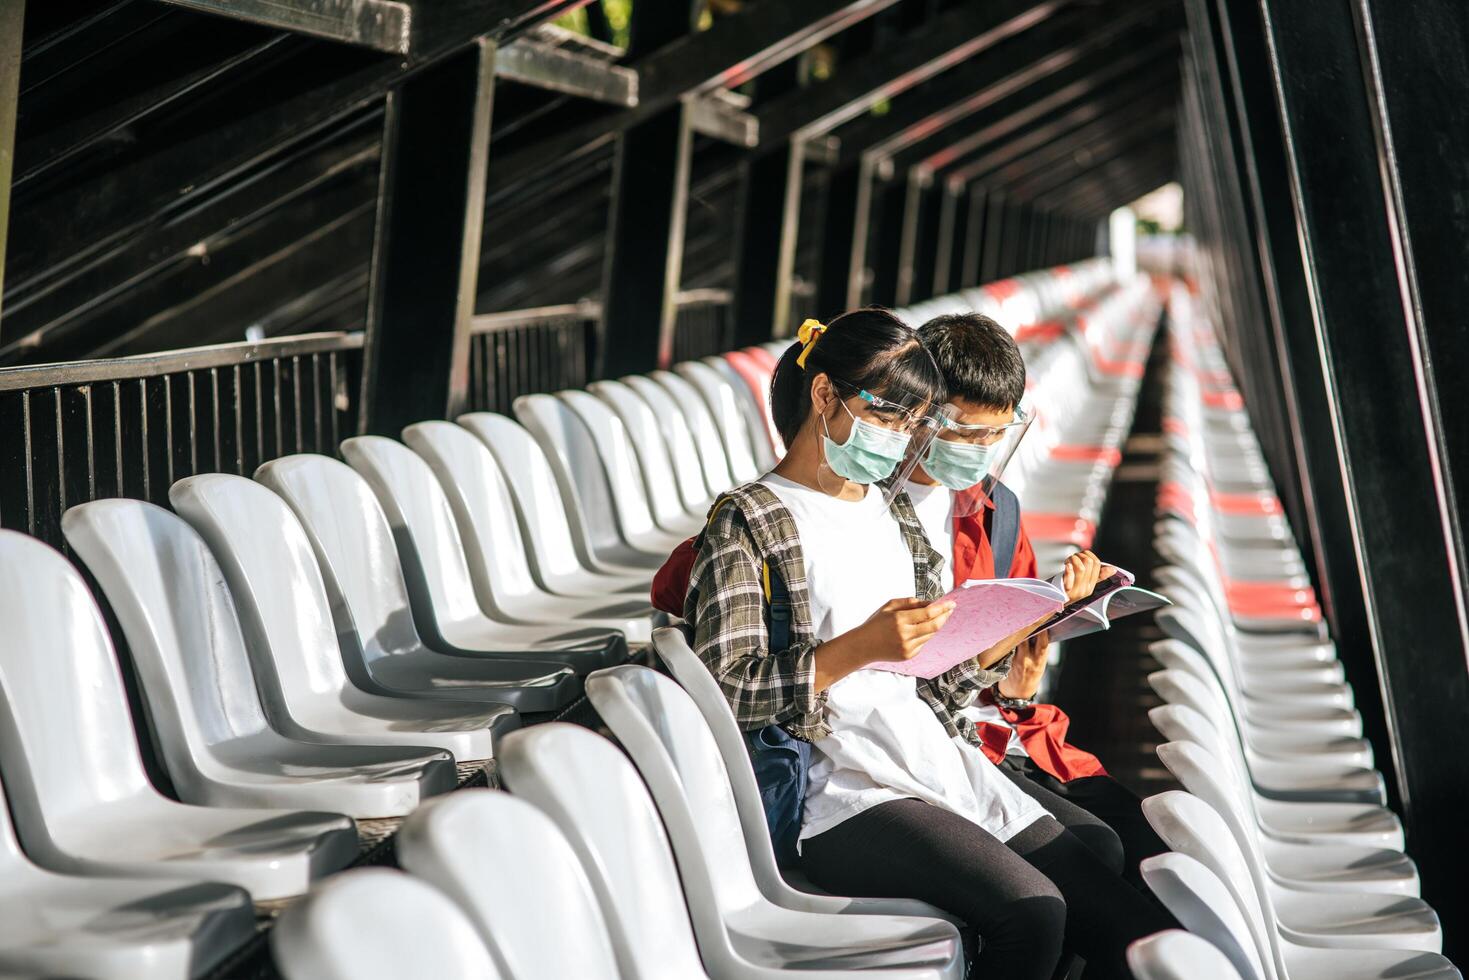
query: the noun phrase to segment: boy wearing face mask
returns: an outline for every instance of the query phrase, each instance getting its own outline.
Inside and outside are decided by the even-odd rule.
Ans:
[[[929,445],[906,488],[933,547],[953,560],[946,566],[944,589],[974,578],[1039,577],[1036,556],[1020,522],[1018,500],[1003,483],[994,482],[987,495],[981,485],[1009,428],[1022,423],[1018,405],[1025,392],[1026,369],[1017,344],[999,324],[980,313],[937,316],[918,331],[943,375],[955,424]],[[1140,798],[1109,776],[1097,758],[1065,742],[1068,719],[1057,707],[1033,702],[1046,667],[1048,638],[1043,634],[1017,649],[1008,675],[983,693],[965,713],[978,729],[986,755],[1018,786],[1129,880],[1139,883],[1139,860],[1167,849],[1141,814]],[[1090,595],[1106,568],[1090,551],[1071,555],[1062,570],[1062,585],[1071,601]]]

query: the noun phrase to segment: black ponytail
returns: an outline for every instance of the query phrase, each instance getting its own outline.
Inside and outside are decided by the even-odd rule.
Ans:
[[[785,445],[791,446],[811,411],[811,379],[824,372],[834,380],[879,396],[901,393],[915,395],[937,403],[946,397],[941,373],[913,330],[886,309],[867,308],[846,313],[831,321],[806,358],[804,369],[795,363],[805,345],[795,342],[781,357],[773,375],[770,392],[772,417]]]

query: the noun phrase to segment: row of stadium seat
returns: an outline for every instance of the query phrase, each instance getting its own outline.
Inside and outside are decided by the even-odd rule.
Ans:
[[[363,436],[343,443],[344,463],[322,456],[291,456],[264,464],[253,480],[215,473],[190,477],[170,488],[171,511],[138,500],[102,500],[71,508],[62,521],[67,543],[116,621],[144,715],[134,718],[107,622],[79,569],[44,544],[11,531],[0,534],[0,684],[6,728],[0,760],[14,825],[0,819],[15,906],[29,910],[0,937],[0,970],[91,976],[188,976],[205,972],[254,934],[251,903],[292,897],[359,857],[353,819],[399,817],[457,785],[455,764],[488,760],[525,715],[560,712],[579,699],[587,674],[624,663],[660,622],[645,601],[651,574],[673,545],[698,527],[713,494],[770,466],[778,452],[762,399],[771,352],[752,349],[744,357],[714,358],[577,392],[529,396],[516,403],[517,421],[485,413],[410,426],[402,441]],[[1051,289],[1093,322],[1032,335],[1027,350],[1091,371],[1090,344],[1131,336],[1152,292],[1132,284],[1097,301]],[[162,770],[150,773],[138,742],[149,743]],[[1042,369],[1034,380],[1047,391],[1061,374]],[[1105,278],[1092,265],[1060,278]],[[128,913],[146,907],[147,929]],[[1033,300],[1047,314],[1059,300]]]
[[[1403,827],[1384,803],[1384,788],[1311,585],[1212,327],[1187,291],[1177,287],[1170,301],[1171,351],[1164,424],[1168,449],[1158,498],[1157,549],[1168,563],[1156,576],[1174,605],[1156,616],[1167,637],[1150,648],[1164,668],[1148,678],[1165,703],[1149,715],[1166,740],[1157,755],[1185,789],[1147,798],[1143,811],[1172,851],[1143,862],[1143,878],[1193,936],[1165,934],[1135,945],[1130,954],[1136,974],[1148,980],[1335,980],[1460,977],[1440,952],[1443,939],[1437,916],[1419,897],[1418,869],[1404,853]]]
[[[676,627],[654,632],[654,650],[672,678],[631,663],[599,671],[586,678],[587,695],[627,756],[596,734],[565,724],[542,725],[509,734],[501,741],[497,766],[505,787],[543,812],[535,818],[500,791],[463,793],[422,806],[405,824],[400,852],[404,869],[436,886],[459,906],[456,916],[439,896],[406,876],[366,870],[343,875],[286,912],[272,939],[278,963],[291,977],[394,977],[419,961],[395,957],[433,921],[441,960],[431,968],[468,976],[526,976],[774,978],[798,970],[804,975],[842,976],[878,971],[888,977],[959,977],[965,970],[957,930],[945,913],[915,901],[843,898],[815,893],[796,875],[778,870],[744,741],[721,691]],[[571,853],[578,861],[555,860],[554,882],[541,875],[526,881],[513,914],[490,891],[501,848],[515,848],[513,836],[474,840],[472,808],[486,821],[501,810],[540,824],[533,837],[551,854]],[[1149,337],[1159,307],[1150,283],[1122,292],[1132,303],[1103,302],[1092,315],[1097,323]],[[1090,377],[1077,419],[1088,419],[1087,407],[1127,420],[1139,370],[1120,383],[1102,373]],[[745,376],[750,394],[764,393],[775,348],[748,351]],[[732,406],[725,420],[744,418],[752,443],[768,436],[761,400],[749,399],[761,417]],[[434,857],[425,856],[438,813],[463,810],[455,830],[442,818]],[[389,923],[372,909],[420,902],[422,910]],[[559,923],[556,939],[522,925],[526,918]],[[1076,485],[1085,489],[1106,455],[1098,453]],[[1082,359],[1086,345],[1070,344],[1071,355],[1054,357],[1056,365]],[[1035,375],[1036,387],[1049,389],[1052,378],[1044,369]],[[1148,346],[1131,344],[1139,368]],[[526,405],[541,395],[515,406],[534,431]],[[539,405],[542,420],[555,411],[548,398]],[[592,388],[611,403],[606,384]],[[1035,453],[1036,468],[1052,462]]]

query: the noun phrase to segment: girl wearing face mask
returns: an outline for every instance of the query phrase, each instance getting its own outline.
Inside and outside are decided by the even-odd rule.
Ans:
[[[868,668],[873,662],[909,660],[946,621],[953,607],[940,601],[944,560],[929,544],[897,471],[914,438],[931,431],[934,407],[944,400],[942,376],[914,333],[886,310],[858,310],[822,326],[810,320],[775,369],[770,406],[788,452],[772,472],[723,496],[711,511],[694,563],[684,612],[695,633],[694,648],[723,689],[742,728],[753,732],[774,724],[812,748],[799,840],[801,866],[816,885],[840,894],[917,898],[957,916],[983,944],[974,965],[1006,979],[1051,977],[1066,944],[1087,960],[1088,977],[1129,977],[1123,954],[1128,942],[1172,925],[1170,919],[1001,774],[980,750],[973,725],[959,712],[1007,673],[1009,648],[1003,643],[931,681]],[[765,587],[775,575],[790,595],[784,649],[771,649],[772,620]]]

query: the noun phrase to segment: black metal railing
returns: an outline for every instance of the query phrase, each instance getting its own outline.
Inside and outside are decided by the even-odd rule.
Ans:
[[[514,400],[522,395],[584,387],[593,377],[602,309],[594,299],[572,304],[477,315],[471,329],[467,402],[470,410],[510,413]],[[685,290],[678,295],[673,344],[673,363],[728,351],[733,341],[729,291],[714,289]]]
[[[468,405],[471,410],[508,414],[516,397],[528,394],[583,387],[589,381],[600,310],[599,303],[584,301],[580,303],[475,316],[470,343]]]
[[[728,291],[716,289],[688,290],[679,294],[673,341],[673,363],[717,354],[729,350],[733,342],[733,323],[731,315],[731,296]]]
[[[200,472],[222,472],[249,475],[264,461],[295,452],[336,453],[341,440],[357,432],[362,340],[361,333],[302,335],[274,341],[236,343],[130,357],[0,369],[0,527],[20,530],[61,547],[60,517],[68,507],[94,499],[124,496],[166,505],[168,489],[175,480]]]

